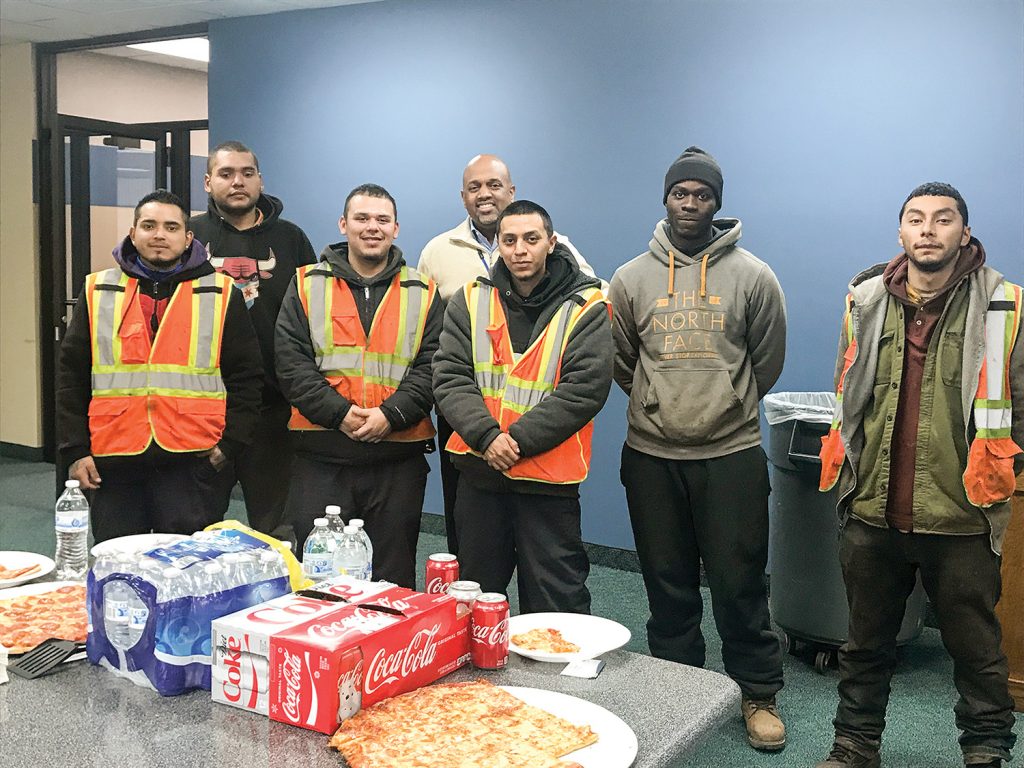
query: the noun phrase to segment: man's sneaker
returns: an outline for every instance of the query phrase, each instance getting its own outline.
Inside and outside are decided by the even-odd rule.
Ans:
[[[782,749],[786,743],[786,736],[785,727],[779,715],[774,696],[770,699],[762,700],[743,698],[741,705],[741,710],[745,723],[749,742],[752,747],[759,750],[774,751]]]
[[[839,744],[834,744],[831,751],[825,761],[818,763],[814,768],[881,768],[881,759],[877,752],[870,756],[866,756]]]
[[[981,763],[965,763],[966,768],[1003,768],[1003,761],[997,758]]]

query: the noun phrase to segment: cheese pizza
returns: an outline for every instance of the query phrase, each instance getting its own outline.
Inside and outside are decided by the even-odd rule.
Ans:
[[[48,592],[26,595],[0,600],[0,645],[6,646],[10,653],[24,653],[49,638],[58,638],[81,642],[85,642],[87,634],[86,593],[85,585],[64,585]]]
[[[536,628],[526,632],[514,635],[509,639],[513,644],[523,649],[547,653],[575,653],[580,650],[580,646],[565,639],[559,630],[551,628]]]
[[[0,581],[6,581],[20,578],[24,576],[27,576],[41,569],[39,562],[28,566],[17,568],[9,568],[0,564]]]
[[[598,737],[589,726],[577,725],[531,705],[484,680],[428,686],[406,694],[379,702],[343,722],[329,743],[344,756],[350,768],[579,768],[578,764],[559,758],[598,741]]]

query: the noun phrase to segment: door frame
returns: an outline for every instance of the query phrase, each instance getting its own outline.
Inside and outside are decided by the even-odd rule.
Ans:
[[[44,461],[54,462],[56,458],[56,373],[60,342],[66,329],[67,307],[67,254],[65,217],[64,132],[57,106],[57,58],[59,54],[113,46],[208,35],[208,24],[200,23],[123,34],[34,45],[36,90],[38,207],[37,212],[37,229],[39,260],[39,341],[42,454]],[[172,185],[188,179],[187,157],[185,167],[171,167]],[[188,132],[184,126],[208,121],[181,121],[176,130]],[[82,161],[81,143],[74,152],[75,160]],[[180,135],[175,134],[174,143],[179,144]],[[74,122],[89,120],[76,117]]]

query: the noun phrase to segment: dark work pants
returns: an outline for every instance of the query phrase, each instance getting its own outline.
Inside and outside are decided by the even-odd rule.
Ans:
[[[490,492],[471,485],[463,476],[460,480],[455,511],[460,547],[460,578],[479,582],[483,591],[506,594],[513,572],[517,569],[520,613],[555,612],[590,613],[590,594],[585,584],[589,571],[589,562],[582,542],[579,501],[575,498],[528,494]]]
[[[991,551],[988,535],[958,536],[907,533],[870,526],[850,518],[840,537],[840,555],[850,611],[849,638],[839,651],[839,705],[834,723],[838,742],[868,755],[879,749],[892,676],[896,663],[896,639],[903,619],[906,601],[914,586],[918,570],[925,589],[934,606],[943,643],[954,662],[954,683],[960,695],[954,710],[965,760],[1008,759],[1015,741],[1013,703],[1008,690],[1008,662],[1001,648],[1001,631],[995,612],[1001,589],[1000,558]]]
[[[284,520],[284,512],[288,491],[294,454],[291,435],[286,426],[291,412],[287,405],[276,405],[262,410],[252,442],[221,473],[219,490],[223,516],[227,511],[231,491],[237,482],[241,485],[250,527],[267,534],[273,533]]]
[[[155,450],[131,459],[118,458],[111,465],[102,458],[97,459],[97,468],[102,479],[100,488],[91,494],[91,526],[96,543],[126,535],[152,532],[191,534],[223,518],[219,498],[220,479],[207,457],[189,453],[168,457],[163,451],[154,459]]]
[[[446,421],[440,411],[435,411],[437,419],[437,434],[439,445],[439,458],[444,509],[445,524],[448,550],[451,554],[458,555],[458,538],[455,520],[455,505],[460,473],[452,461],[452,455],[444,449],[453,432],[451,425]]]
[[[708,460],[670,460],[644,454],[624,444],[620,469],[651,614],[647,624],[649,645],[653,656],[699,667],[705,664],[706,647],[700,628],[703,606],[700,590],[700,564],[703,559],[711,596],[713,614],[722,643],[725,672],[737,682],[744,696],[756,699],[770,699],[783,685],[782,653],[778,637],[770,625],[765,574],[767,558],[769,487],[765,454],[759,446]]]
[[[404,587],[415,588],[416,547],[419,533],[428,467],[425,457],[420,455],[368,465],[343,465],[314,459],[307,455],[299,454],[295,458],[285,517],[293,525],[298,543],[297,556],[301,559],[302,546],[313,527],[313,520],[324,515],[325,506],[333,504],[340,506],[342,519],[362,518],[365,522],[365,529],[373,545],[373,579],[390,581]]]

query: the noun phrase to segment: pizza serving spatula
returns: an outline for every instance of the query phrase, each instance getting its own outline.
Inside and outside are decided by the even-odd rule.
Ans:
[[[15,662],[8,665],[8,671],[26,679],[35,679],[50,671],[76,653],[85,650],[85,644],[56,638],[51,638],[44,641],[23,655]]]

